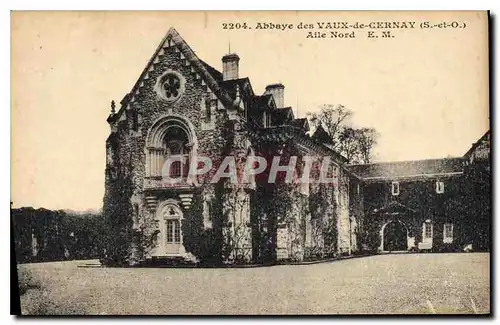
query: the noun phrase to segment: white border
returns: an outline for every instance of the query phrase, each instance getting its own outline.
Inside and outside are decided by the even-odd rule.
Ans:
[[[2,164],[1,192],[3,197],[4,215],[8,216],[10,206],[7,200],[10,194],[10,74],[6,73],[10,68],[10,14],[9,10],[179,10],[262,10],[266,9],[297,10],[463,10],[492,10],[492,14],[500,14],[500,1],[494,0],[458,1],[417,0],[398,1],[380,0],[376,1],[366,0],[354,0],[339,2],[326,2],[322,0],[295,1],[285,2],[262,0],[254,0],[250,2],[222,1],[218,0],[208,1],[195,0],[189,1],[136,1],[125,0],[106,3],[101,0],[70,1],[52,0],[7,1],[2,2],[1,21],[2,28],[0,33],[2,40],[1,58],[0,63],[3,69],[1,89],[4,108],[0,110],[0,121],[3,125],[0,129],[0,138],[1,152],[6,153],[1,160]],[[2,314],[2,323],[14,323],[16,319],[10,315],[10,270],[2,267],[3,293],[1,300],[3,309]],[[2,249],[4,260],[10,260],[10,225],[6,223],[1,227],[3,242]],[[430,324],[445,322],[464,323],[471,320],[447,319],[409,319],[408,322],[420,322]],[[97,319],[84,319],[79,321],[85,324],[93,324]],[[260,320],[262,324],[281,320],[286,322],[290,319]],[[498,75],[498,51],[495,51],[496,66],[494,73]],[[110,323],[121,323],[124,319],[104,319]],[[363,323],[368,319],[348,319],[356,323]],[[494,234],[495,242],[498,242],[498,227],[495,227]],[[495,83],[491,91],[498,93],[499,84]],[[500,202],[500,193],[496,191],[494,201]],[[127,322],[138,324],[143,319],[132,319]],[[498,30],[494,35],[494,42],[498,44]],[[168,323],[177,323],[179,320],[169,318]],[[493,251],[497,260],[498,255],[496,246]],[[499,293],[496,280],[494,293]],[[373,322],[385,323],[384,318]],[[71,319],[62,319],[63,323],[71,321]],[[298,319],[302,324],[307,319]],[[43,322],[43,320],[32,320],[34,322]],[[190,322],[186,318],[180,322]],[[220,319],[209,320],[215,323]],[[499,24],[497,17],[496,28]],[[498,267],[494,273],[497,275]],[[56,320],[53,318],[48,321]]]

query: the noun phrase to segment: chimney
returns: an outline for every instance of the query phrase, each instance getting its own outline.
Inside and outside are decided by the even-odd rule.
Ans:
[[[266,90],[264,94],[272,94],[277,108],[283,108],[284,106],[284,85],[280,83],[276,83],[278,84],[273,84],[266,86]]]
[[[238,79],[239,62],[240,58],[237,54],[233,53],[234,54],[229,54],[225,55],[222,57],[223,67],[223,80],[229,80]]]

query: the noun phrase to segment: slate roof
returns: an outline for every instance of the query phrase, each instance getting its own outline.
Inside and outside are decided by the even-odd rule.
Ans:
[[[309,137],[304,133],[310,130],[306,119],[294,119],[293,111],[291,107],[277,109],[272,94],[255,95],[250,82],[248,78],[242,78],[234,80],[223,80],[223,74],[199,58],[196,54],[174,28],[170,28],[160,43],[152,56],[146,65],[130,92],[126,94],[120,103],[121,105],[120,109],[115,113],[110,114],[107,120],[109,124],[116,122],[125,111],[127,106],[135,101],[138,95],[142,90],[144,83],[143,81],[149,78],[149,72],[155,70],[155,63],[164,52],[163,49],[172,46],[176,47],[177,51],[181,53],[194,70],[214,93],[225,107],[234,107],[234,102],[237,86],[239,86],[240,94],[248,108],[248,117],[258,117],[262,111],[271,111],[276,120],[278,129],[272,131],[269,135],[272,139],[280,133],[283,138],[296,137],[299,133],[298,140],[313,146],[317,146],[317,150],[328,150],[331,154],[332,149],[324,146],[325,143]],[[333,150],[334,155],[345,164],[346,159],[335,151]],[[280,129],[281,125],[285,129]]]
[[[293,111],[291,107],[287,107],[283,108],[278,108],[274,109],[271,113],[272,119],[272,125],[281,125],[290,124],[290,123],[293,119]]]
[[[306,132],[309,131],[309,124],[307,118],[296,118],[290,122],[290,125],[302,129]]]
[[[440,176],[459,174],[463,172],[464,162],[463,158],[444,158],[442,159],[432,159],[408,161],[365,164],[361,165],[352,165],[348,166],[349,170],[361,178],[367,180],[380,180],[402,178]]]
[[[467,157],[471,155],[477,148],[478,146],[484,142],[489,141],[490,141],[491,136],[490,135],[490,130],[488,130],[477,142],[473,143],[470,149],[466,152],[464,156]]]
[[[324,129],[320,124],[315,131],[312,137],[313,139],[322,143],[329,144],[333,144],[333,141],[330,136]]]
[[[315,149],[317,153],[321,153],[334,156],[338,161],[344,164],[347,162],[346,158],[341,155],[336,151],[313,139],[305,134],[301,129],[288,125],[284,125],[280,126],[275,126],[267,128],[261,128],[253,130],[251,136],[257,141],[284,143],[285,141],[292,140],[296,143],[300,143]],[[349,173],[351,171],[346,168]]]
[[[249,78],[245,77],[245,78],[234,79],[222,81],[223,80],[219,81],[219,86],[225,90],[230,94],[235,95],[237,88],[237,86],[239,86],[241,91],[243,90],[245,86],[250,87],[250,83]]]
[[[212,77],[217,81],[222,81],[223,79],[223,75],[221,72],[209,65],[207,63],[200,59],[200,61],[205,68]]]
[[[259,111],[264,110],[270,108],[268,104],[270,100],[273,100],[271,94],[268,94],[264,95],[256,95],[250,100],[252,101],[251,105],[251,109],[254,111]]]
[[[375,209],[373,212],[377,214],[384,214],[401,213],[405,213],[409,212],[416,213],[416,210],[413,209],[407,206],[395,201],[392,201],[385,206],[379,209]]]

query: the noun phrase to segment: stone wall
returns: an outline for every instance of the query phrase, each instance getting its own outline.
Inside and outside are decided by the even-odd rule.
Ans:
[[[224,223],[223,232],[224,243],[227,248],[225,258],[226,262],[247,263],[252,261],[252,225],[250,219],[250,193],[244,189],[238,190],[229,190],[224,196],[223,201],[224,213],[226,222]]]
[[[328,256],[335,256],[339,253],[350,253],[350,232],[348,188],[348,179],[337,164],[332,163],[327,173],[327,177],[335,179],[334,175],[341,175],[340,181],[326,184],[320,184],[312,181],[305,192],[303,184],[298,183],[290,184],[278,184],[274,195],[280,209],[272,211],[278,216],[277,231],[277,260],[291,260],[300,261],[306,259],[316,259]],[[318,179],[320,170],[311,170],[311,180]],[[318,156],[319,165],[323,159]]]
[[[138,94],[126,96],[126,109],[114,116],[118,121],[111,123],[112,134],[107,142],[106,191],[104,202],[105,210],[115,210],[115,204],[116,189],[124,186],[123,182],[117,184],[116,175],[123,174],[130,177],[130,194],[128,198],[131,208],[125,217],[131,224],[131,228],[142,235],[141,241],[130,246],[135,246],[133,259],[140,259],[150,256],[160,227],[156,218],[156,208],[161,201],[169,199],[177,200],[186,216],[190,205],[182,204],[177,191],[150,192],[144,189],[146,178],[146,160],[148,132],[155,121],[166,115],[179,115],[192,123],[198,142],[197,155],[210,157],[216,167],[224,156],[227,144],[228,119],[225,108],[181,53],[175,45],[165,48],[147,73],[147,79],[140,80],[141,86]],[[182,79],[184,91],[177,101],[172,102],[164,100],[156,91],[157,81],[167,69],[179,73]],[[205,195],[210,196],[213,191],[213,184],[208,184],[214,171],[205,178],[199,178],[202,187],[208,188]],[[206,110],[210,110],[211,120],[206,120]],[[138,245],[146,250],[137,249]]]
[[[363,226],[365,220],[364,215],[364,210],[363,206],[364,202],[363,197],[363,191],[364,189],[363,184],[360,180],[353,176],[351,176],[349,180],[350,180],[349,191],[349,212],[351,224],[351,252],[357,252],[362,250],[362,246],[363,236],[362,232]]]
[[[336,164],[329,170],[330,176],[337,173],[340,182],[318,190],[311,184],[308,188],[296,183],[277,188],[263,196],[270,204],[253,212],[260,202],[252,205],[251,201],[255,194],[255,185],[242,183],[228,185],[227,181],[217,184],[209,183],[225,156],[235,157],[239,175],[248,156],[260,143],[251,143],[247,126],[239,116],[244,106],[230,107],[225,98],[226,108],[214,89],[210,89],[207,84],[214,86],[213,80],[204,80],[203,74],[182,53],[174,43],[170,42],[159,53],[131,94],[127,94],[122,102],[123,108],[111,117],[110,124],[112,132],[107,142],[106,187],[104,202],[104,215],[112,215],[121,220],[117,233],[128,246],[126,254],[123,249],[120,254],[134,263],[159,254],[156,250],[163,221],[158,218],[157,208],[162,202],[171,201],[183,211],[183,223],[189,224],[183,237],[185,241],[197,240],[193,234],[197,232],[202,236],[222,238],[225,246],[222,253],[227,261],[238,261],[249,262],[262,255],[265,250],[275,250],[276,259],[301,260],[305,258],[329,256],[351,251],[348,179]],[[149,148],[148,137],[153,126],[164,116],[170,116],[186,121],[195,140],[191,150],[197,155],[210,158],[213,164],[211,172],[196,179],[200,190],[201,202],[196,213],[190,210],[195,187],[182,187],[160,188],[161,178],[149,176],[147,166],[154,164],[161,165],[162,160],[154,160],[158,148]],[[162,97],[158,81],[167,72],[174,73],[181,81],[181,95],[173,101]],[[280,143],[275,149],[288,146],[289,152],[299,156],[305,154],[291,140],[290,143]],[[199,245],[184,241],[185,257],[192,253],[196,256]],[[322,206],[319,211],[312,211],[310,193],[321,191],[315,206]],[[307,150],[316,150],[314,145]]]
[[[365,219],[362,224],[364,250],[373,251],[382,250],[382,229],[385,224],[394,221],[398,221],[404,224],[408,234],[408,250],[419,248],[419,244],[423,243],[423,225],[428,219],[432,226],[432,240],[425,243],[430,245],[428,249],[436,251],[455,248],[464,245],[471,237],[471,228],[467,213],[470,196],[465,192],[466,186],[462,175],[439,179],[445,182],[445,191],[441,194],[436,193],[436,178],[400,180],[400,190],[399,195],[391,195],[391,181],[364,184],[363,202]],[[453,223],[453,243],[443,243],[443,227],[444,223]],[[421,250],[428,245],[420,245]]]
[[[351,224],[349,212],[349,177],[344,171],[340,170],[338,177],[338,186],[336,187],[335,194],[337,202],[337,208],[336,215],[337,213],[338,235],[338,250],[339,254],[351,254]]]

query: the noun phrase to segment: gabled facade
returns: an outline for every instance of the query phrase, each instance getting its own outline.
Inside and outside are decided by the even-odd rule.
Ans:
[[[469,198],[471,180],[464,175],[486,175],[471,172],[474,168],[464,164],[464,158],[412,162],[346,166],[346,159],[332,149],[331,139],[321,126],[310,137],[307,119],[294,117],[293,108],[284,106],[285,87],[281,84],[271,84],[261,91],[254,89],[249,79],[239,75],[240,58],[235,54],[223,55],[221,72],[201,60],[173,28],[167,33],[131,90],[116,107],[113,101],[108,119],[110,134],[106,142],[106,180],[103,212],[111,235],[107,251],[109,261],[131,264],[153,261],[173,262],[230,263],[273,263],[284,260],[298,261],[350,254],[360,251],[433,250],[441,244],[460,245],[467,243],[472,232],[464,229],[463,220],[471,220],[473,204],[463,210],[456,210],[457,201]],[[246,173],[248,165],[258,170],[257,157],[263,158],[267,165],[257,174]],[[305,174],[315,179],[324,176],[333,182],[302,182]],[[467,156],[479,158],[478,149],[474,149]],[[294,168],[284,171],[278,167],[291,164]],[[279,172],[272,173],[275,159],[277,164]],[[481,229],[489,229],[485,222]],[[311,157],[315,162],[308,166]]]
[[[279,260],[302,260],[311,256],[321,256],[352,252],[350,242],[348,188],[350,174],[344,165],[345,159],[318,140],[305,135],[309,128],[306,119],[296,119],[291,108],[283,107],[284,85],[271,84],[261,93],[256,93],[248,78],[239,77],[239,58],[235,53],[222,57],[222,73],[200,60],[192,50],[174,29],[170,29],[134,86],[121,102],[118,110],[112,105],[112,111],[107,120],[112,131],[106,142],[106,189],[104,201],[104,214],[116,236],[109,244],[108,255],[113,259],[133,263],[149,260],[183,260],[228,263],[275,262]],[[342,185],[325,187],[302,185],[296,182],[268,184],[268,170],[246,182],[231,182],[229,176],[216,182],[211,180],[226,157],[234,158],[237,175],[242,172],[244,162],[254,156],[266,157],[270,162],[275,155],[283,158],[291,155],[297,156],[299,160],[305,155],[331,158],[329,175],[336,175],[343,181]],[[194,178],[189,176],[190,163],[200,157],[208,157],[214,166],[209,172]],[[163,170],[167,158],[180,158],[168,171]],[[173,184],[165,182],[165,171],[179,180]],[[301,163],[292,174],[299,178]],[[311,204],[318,210],[311,212]]]

